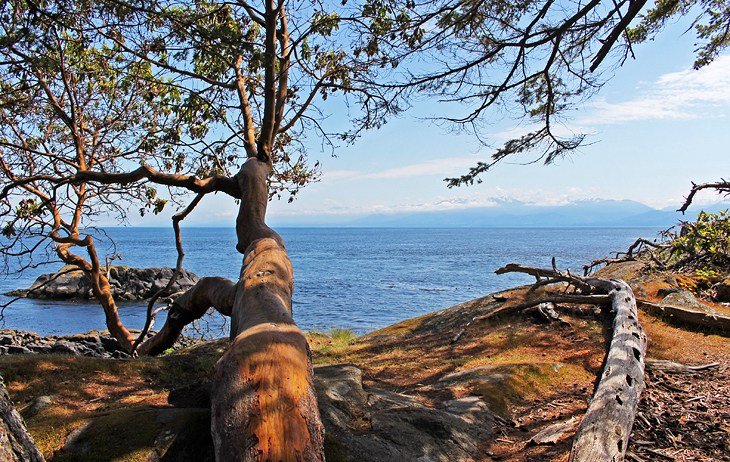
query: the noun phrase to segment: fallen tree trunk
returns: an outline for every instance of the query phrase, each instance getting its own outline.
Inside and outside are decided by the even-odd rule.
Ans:
[[[43,456],[37,448],[31,436],[27,431],[20,415],[14,408],[13,404],[8,395],[3,382],[2,377],[0,377],[0,461],[7,462],[42,462],[45,460]]]
[[[688,325],[699,329],[708,330],[714,330],[726,336],[730,334],[730,317],[721,315],[715,315],[700,311],[696,311],[669,305],[652,303],[647,301],[638,300],[638,306],[642,309],[656,316],[665,317],[670,321],[679,324]]]
[[[506,311],[513,312],[546,302],[563,303],[603,303],[610,302],[614,316],[612,327],[612,338],[604,364],[600,380],[583,419],[574,438],[570,456],[570,462],[592,462],[623,461],[640,396],[644,386],[644,360],[647,343],[647,338],[639,322],[636,300],[631,288],[624,281],[582,277],[558,271],[553,260],[553,270],[511,264],[497,270],[497,274],[516,272],[534,275],[537,279],[535,287],[558,283],[567,283],[579,292],[571,294],[551,295],[510,306]]]
[[[601,280],[605,288],[611,287],[612,307],[614,314],[612,338],[600,381],[574,439],[570,457],[570,461],[582,462],[587,461],[623,461],[637,409],[640,395],[644,387],[644,360],[647,343],[647,338],[638,320],[636,300],[630,287],[625,282],[618,280],[609,281]]]

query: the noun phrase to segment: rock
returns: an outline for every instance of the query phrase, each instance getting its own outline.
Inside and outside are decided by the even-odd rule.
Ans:
[[[413,397],[374,388],[363,390],[361,370],[352,365],[335,365],[315,368],[315,383],[322,420],[326,428],[325,449],[327,460],[375,462],[391,462],[395,460],[430,461],[468,461],[477,457],[480,443],[495,431],[495,416],[480,399],[472,397],[447,402],[440,408],[432,408],[421,403]]]
[[[715,292],[715,299],[720,302],[730,302],[730,276],[714,286]]]
[[[108,273],[109,280],[113,295],[118,300],[142,300],[150,298],[158,291],[164,288],[174,273],[174,268],[167,267],[135,268],[123,266],[111,266]],[[89,278],[73,266],[65,266],[56,273],[40,275],[30,288],[10,292],[8,295],[23,296],[30,298],[59,300],[68,299],[88,299],[93,297]],[[183,269],[180,275],[169,291],[162,295],[168,295],[189,289],[198,281],[198,276]]]
[[[664,297],[660,303],[660,305],[667,305],[690,309],[691,310],[700,311],[712,314],[716,314],[716,311],[711,307],[699,301],[691,292],[685,290],[681,290],[676,292],[671,293]]]
[[[51,352],[56,353],[75,355],[80,355],[81,353],[77,344],[66,340],[58,340],[51,348]]]
[[[54,354],[62,354],[78,356],[86,356],[110,358],[129,358],[128,354],[121,348],[117,340],[110,336],[108,332],[91,331],[83,334],[77,334],[65,336],[52,336],[42,337],[35,332],[18,331],[6,329],[0,331],[0,339],[3,339],[4,344],[0,344],[0,355],[7,354],[25,354],[29,353]],[[201,342],[201,340],[182,336],[176,343],[174,348],[193,345]]]
[[[33,399],[28,406],[24,409],[23,414],[24,418],[29,418],[34,416],[42,410],[52,404],[53,400],[53,396],[40,396]]]
[[[23,346],[13,345],[11,345],[7,347],[7,353],[10,354],[28,354],[33,352],[29,349]]]
[[[44,354],[51,353],[51,350],[52,346],[46,343],[42,343],[38,344],[28,344],[27,346],[31,351],[35,353]]]

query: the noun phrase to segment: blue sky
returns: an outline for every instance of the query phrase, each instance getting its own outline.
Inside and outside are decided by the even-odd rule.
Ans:
[[[578,199],[632,199],[658,208],[679,205],[693,180],[699,183],[730,175],[730,54],[721,55],[713,64],[698,71],[692,70],[694,34],[683,34],[686,24],[674,24],[655,41],[635,48],[636,60],[628,60],[601,92],[577,110],[565,129],[588,132],[590,145],[551,166],[504,163],[483,176],[483,184],[447,190],[442,178],[463,173],[478,160],[487,158],[491,152],[468,135],[457,135],[415,116],[419,114],[437,114],[439,109],[435,102],[422,101],[402,117],[391,121],[379,130],[366,133],[355,145],[339,148],[335,159],[326,153],[316,156],[320,149],[315,139],[311,141],[311,156],[322,161],[324,174],[320,182],[306,187],[292,204],[275,200],[270,204],[269,217],[273,226],[325,216],[358,216],[373,213],[447,209],[490,205],[496,199],[513,199],[536,204],[554,205]],[[228,197],[218,195],[208,197],[186,221],[188,225],[224,224],[235,217],[236,207]],[[504,119],[484,129],[483,135],[497,146],[507,139],[530,128],[508,119]],[[162,216],[140,222],[146,225],[167,225],[169,217]],[[709,193],[698,196],[699,202],[714,202],[718,197]]]

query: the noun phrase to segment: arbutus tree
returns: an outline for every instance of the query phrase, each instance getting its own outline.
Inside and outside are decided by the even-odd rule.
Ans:
[[[110,332],[132,354],[156,354],[171,346],[184,327],[212,307],[232,318],[231,345],[215,368],[212,429],[218,460],[321,460],[322,432],[312,388],[312,369],[306,340],[291,318],[292,270],[282,238],[265,224],[266,205],[272,194],[296,194],[299,188],[317,177],[317,164],[307,164],[303,141],[308,133],[330,142],[354,140],[361,130],[380,126],[414,90],[472,106],[468,115],[448,119],[458,125],[476,124],[491,106],[515,107],[542,127],[509,143],[463,177],[449,180],[451,185],[469,183],[507,155],[536,150],[549,162],[580,145],[583,136],[562,138],[555,133],[553,121],[576,100],[586,97],[601,83],[591,74],[620,40],[647,40],[671,15],[687,13],[694,4],[659,3],[636,29],[627,29],[646,5],[642,2],[558,2],[551,0],[522,3],[468,1],[400,2],[367,1],[353,6],[323,2],[177,2],[173,1],[33,2],[19,1],[3,4],[0,44],[3,94],[0,106],[3,118],[0,157],[4,184],[0,197],[4,222],[3,255],[23,259],[25,267],[48,261],[48,253],[84,272],[92,282],[94,294],[105,311]],[[245,256],[239,281],[207,277],[173,301],[162,329],[148,338],[156,297],[149,302],[147,323],[141,335],[133,336],[121,323],[92,231],[96,216],[124,217],[131,205],[158,213],[169,199],[180,205],[190,192],[196,196],[173,217],[180,269],[184,252],[178,224],[210,193],[222,193],[240,201],[237,223],[237,250]],[[700,35],[708,40],[704,64],[728,43],[720,28],[728,13],[713,15],[715,3],[696,3],[709,19]],[[352,112],[352,123],[343,131],[324,127],[323,103],[334,97],[334,104]],[[391,70],[405,64],[410,71],[398,74]]]
[[[4,185],[0,197],[4,227],[3,255],[21,260],[21,270],[56,259],[81,270],[92,282],[93,294],[105,311],[109,332],[132,354],[156,354],[172,346],[184,327],[212,307],[231,318],[231,345],[215,367],[212,403],[212,431],[217,460],[323,460],[323,431],[313,390],[311,358],[307,341],[292,319],[293,272],[282,238],[265,223],[266,205],[273,195],[296,194],[299,188],[317,177],[317,164],[308,165],[301,140],[310,132],[330,143],[354,140],[361,130],[378,126],[398,109],[373,80],[385,67],[381,55],[352,53],[361,37],[355,28],[345,31],[344,24],[367,25],[368,19],[329,12],[323,2],[266,1],[261,4],[157,1],[121,2],[25,2],[5,2],[0,18],[3,88],[0,157]],[[223,193],[240,202],[236,221],[237,249],[244,257],[239,281],[206,277],[173,301],[162,329],[148,337],[159,293],[149,301],[146,328],[136,337],[122,324],[111,290],[104,258],[97,249],[94,224],[99,216],[124,219],[131,206],[158,213],[170,199],[182,208],[173,218],[180,270],[184,254],[179,224],[209,193]],[[343,130],[327,130],[320,104],[332,97],[351,113],[351,123]],[[188,192],[195,197],[183,207]]]

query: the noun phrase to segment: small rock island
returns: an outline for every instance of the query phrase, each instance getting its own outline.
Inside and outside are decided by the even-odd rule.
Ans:
[[[116,300],[131,301],[145,300],[151,297],[158,291],[164,289],[174,272],[175,268],[167,267],[136,268],[124,266],[109,266],[108,275],[113,295]],[[62,300],[85,300],[94,298],[91,289],[91,281],[83,272],[74,266],[64,266],[58,272],[40,275],[28,289],[15,290],[5,295],[18,296],[35,299]],[[176,281],[168,291],[161,295],[166,296],[189,289],[199,280],[198,276],[191,272],[182,269]]]

